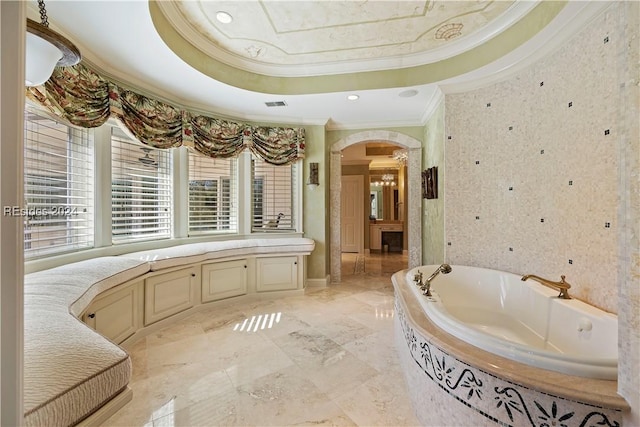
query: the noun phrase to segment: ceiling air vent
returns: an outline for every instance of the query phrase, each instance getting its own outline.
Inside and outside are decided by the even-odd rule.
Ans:
[[[287,106],[287,105],[285,101],[274,101],[270,102],[265,102],[265,105],[268,107],[280,107]]]

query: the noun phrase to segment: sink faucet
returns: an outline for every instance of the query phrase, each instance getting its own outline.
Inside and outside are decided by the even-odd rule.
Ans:
[[[567,299],[571,299],[567,290],[572,287],[569,283],[565,282],[565,275],[561,275],[561,280],[558,282],[554,282],[540,277],[535,275],[524,275],[520,280],[524,281],[531,279],[536,281],[547,287],[560,291],[559,292],[558,298]]]
[[[421,283],[422,273],[420,272],[419,276],[420,280],[416,283],[421,284],[420,288],[423,292],[423,295],[428,296],[432,296],[430,291],[431,285],[431,281],[440,273],[447,274],[451,272],[452,270],[451,266],[447,264],[442,264],[428,277],[424,283]]]

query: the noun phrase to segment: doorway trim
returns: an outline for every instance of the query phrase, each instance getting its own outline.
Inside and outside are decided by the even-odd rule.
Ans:
[[[408,265],[409,269],[422,264],[421,201],[421,177],[420,173],[422,144],[419,140],[399,132],[379,130],[369,130],[355,133],[339,140],[331,146],[330,167],[330,258],[331,268],[331,282],[336,283],[341,281],[341,178],[342,174],[341,159],[341,151],[349,146],[370,141],[381,141],[393,143],[408,151],[407,170],[408,179],[407,190],[407,199]]]

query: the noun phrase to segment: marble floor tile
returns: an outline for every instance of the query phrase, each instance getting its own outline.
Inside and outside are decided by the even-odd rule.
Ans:
[[[323,288],[309,288],[303,294],[289,297],[213,304],[210,308],[191,315],[128,346],[133,361],[132,401],[105,422],[105,426],[298,426],[418,426],[410,401],[394,345],[393,319],[394,315],[391,273],[406,268],[407,256],[391,254],[374,254],[365,257],[357,254],[343,254],[343,282]]]
[[[357,321],[352,319],[346,315],[341,316],[336,318],[331,322],[316,326],[314,329],[318,331],[332,340],[337,344],[342,345],[370,335],[374,333],[374,330]]]
[[[323,392],[308,379],[306,373],[300,368],[296,366],[279,371],[238,389],[241,396],[241,412],[248,425],[305,425],[334,423],[338,422],[342,425],[355,425],[336,403],[330,400],[327,394]]]
[[[419,425],[410,402],[403,397],[405,385],[396,381],[396,377],[403,374],[399,372],[374,376],[369,380],[361,384],[350,392],[341,396],[337,402],[347,415],[359,425],[376,426],[386,426]]]

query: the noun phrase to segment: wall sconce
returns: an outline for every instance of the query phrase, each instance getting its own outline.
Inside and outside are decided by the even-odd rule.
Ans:
[[[319,186],[319,163],[315,163],[313,162],[309,164],[310,169],[309,170],[309,178],[307,184],[311,190],[313,190],[317,187]]]
[[[54,68],[57,66],[71,66],[77,64],[81,59],[81,54],[77,47],[67,39],[53,30],[49,29],[49,25],[44,2],[43,0],[38,0],[41,19],[41,24],[27,18],[27,30],[26,41],[25,82],[26,86],[37,86],[42,84],[50,78]]]

